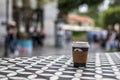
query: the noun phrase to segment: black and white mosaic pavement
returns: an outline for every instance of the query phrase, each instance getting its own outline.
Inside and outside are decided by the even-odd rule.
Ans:
[[[68,56],[41,56],[29,58],[27,57],[9,58],[0,58],[0,80],[120,80],[120,53],[115,52],[113,53],[101,53],[91,54],[89,55],[87,63],[86,68],[74,68],[73,65],[72,61],[72,57]]]

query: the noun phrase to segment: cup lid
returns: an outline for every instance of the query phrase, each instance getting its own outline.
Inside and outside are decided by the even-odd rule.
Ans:
[[[75,47],[84,47],[89,48],[89,46],[88,42],[78,41],[73,41],[72,46]]]

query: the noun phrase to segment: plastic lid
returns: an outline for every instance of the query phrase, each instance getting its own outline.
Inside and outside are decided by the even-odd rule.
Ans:
[[[89,46],[88,42],[78,41],[74,41],[72,44],[73,47],[84,47],[89,48]]]

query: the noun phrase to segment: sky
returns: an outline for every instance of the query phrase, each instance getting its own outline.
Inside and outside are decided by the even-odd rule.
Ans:
[[[99,6],[99,10],[102,11],[108,9],[110,1],[111,0],[104,0],[104,2]]]

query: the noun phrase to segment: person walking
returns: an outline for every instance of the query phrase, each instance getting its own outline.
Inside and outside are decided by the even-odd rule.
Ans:
[[[12,24],[8,24],[6,27],[7,33],[5,37],[4,47],[5,51],[4,49],[5,53],[4,51],[4,57],[8,57],[9,49],[10,44],[12,37],[12,29],[13,25]]]
[[[106,44],[107,34],[108,32],[105,30],[104,29],[101,33],[101,47],[105,49]]]
[[[89,45],[92,45],[93,41],[93,37],[94,33],[91,29],[89,32],[88,30],[87,36]]]
[[[106,50],[106,51],[113,50],[115,50],[115,41],[116,35],[113,31],[109,31],[107,35]]]
[[[5,37],[4,47],[5,51],[4,49],[4,55],[2,56],[7,57],[9,57],[9,52],[12,53],[14,53],[15,49],[16,42],[17,32],[17,27],[16,29],[15,25],[11,24],[8,24],[6,28],[7,32],[6,36]]]
[[[17,47],[17,28],[15,26],[11,29],[14,30],[12,32],[10,45],[10,52],[9,56],[11,57],[18,56]]]

